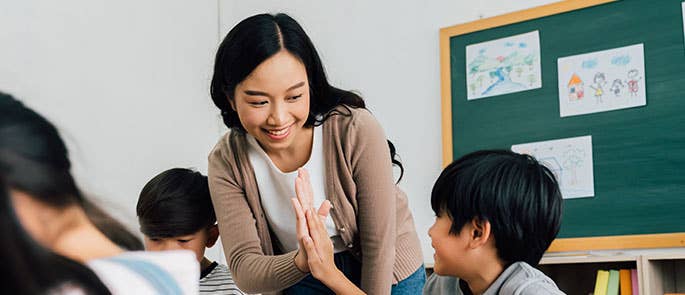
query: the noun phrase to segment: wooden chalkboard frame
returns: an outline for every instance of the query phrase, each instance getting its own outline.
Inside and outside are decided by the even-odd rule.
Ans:
[[[616,1],[618,0],[568,0],[529,9],[448,27],[440,29],[440,51],[442,118],[441,124],[442,128],[443,168],[453,161],[452,112],[452,93],[450,59],[450,38],[457,36],[544,17]],[[593,237],[565,238],[556,239],[549,248],[547,252],[580,251],[610,249],[630,249],[653,248],[685,247],[685,233],[667,233],[665,234],[651,234]]]

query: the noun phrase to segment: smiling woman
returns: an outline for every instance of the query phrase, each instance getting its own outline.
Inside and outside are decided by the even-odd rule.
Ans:
[[[295,215],[289,200],[295,196],[295,183],[298,168],[303,167],[310,171],[313,193],[312,207],[330,203],[334,207],[324,224],[334,246],[336,264],[349,279],[369,294],[419,294],[425,280],[420,246],[405,194],[396,185],[393,175],[393,163],[402,168],[400,163],[394,159],[394,147],[386,138],[382,128],[365,107],[363,99],[357,94],[330,86],[319,57],[309,38],[297,22],[285,14],[259,14],[243,20],[230,31],[218,49],[210,92],[214,103],[221,111],[224,123],[231,130],[219,140],[209,156],[209,184],[228,264],[238,286],[248,293],[285,292],[289,294],[330,293],[329,289],[310,275],[305,253],[296,231]]]
[[[283,171],[293,171],[304,165],[309,158],[312,144],[312,136],[313,128],[304,128],[309,115],[310,96],[309,91],[309,83],[304,65],[292,54],[283,49],[262,63],[242,82],[236,88],[234,99],[230,100],[231,108],[237,112],[242,127],[259,142],[260,146],[279,169]]]

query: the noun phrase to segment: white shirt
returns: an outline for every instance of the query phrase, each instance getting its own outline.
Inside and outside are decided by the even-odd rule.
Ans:
[[[282,172],[272,161],[253,136],[247,134],[247,140],[249,144],[248,156],[254,170],[260,195],[261,203],[270,226],[280,242],[284,252],[297,250],[299,246],[296,233],[296,217],[290,199],[296,197],[295,188],[295,180],[297,176],[297,171],[289,172]],[[314,126],[311,154],[308,161],[303,167],[309,171],[314,197],[314,207],[318,208],[325,199],[325,172],[322,137],[322,128]],[[334,253],[342,252],[346,249],[340,238],[334,223],[329,214],[325,222],[326,228],[334,243]]]
[[[88,261],[87,264],[111,292],[113,294],[198,294],[199,286],[198,279],[200,275],[199,265],[193,252],[186,250],[150,252],[137,251],[127,252],[116,256]]]

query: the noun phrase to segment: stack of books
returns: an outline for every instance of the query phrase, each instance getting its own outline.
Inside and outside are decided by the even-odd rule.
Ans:
[[[638,281],[636,269],[622,269],[620,270],[598,270],[594,293],[594,295],[639,295]]]

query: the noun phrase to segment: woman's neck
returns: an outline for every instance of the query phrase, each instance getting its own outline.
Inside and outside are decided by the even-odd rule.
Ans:
[[[267,154],[271,160],[281,171],[286,173],[294,171],[303,166],[308,162],[312,152],[314,132],[314,127],[304,127],[297,138],[293,138],[293,143],[289,148],[278,151],[267,151]]]

